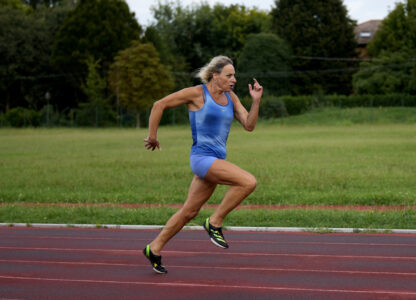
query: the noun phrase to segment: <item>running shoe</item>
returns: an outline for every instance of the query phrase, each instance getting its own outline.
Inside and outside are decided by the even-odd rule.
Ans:
[[[155,272],[160,274],[164,274],[168,272],[162,264],[161,261],[161,256],[154,255],[150,249],[150,245],[147,245],[146,248],[143,249],[143,253],[148,260],[149,260]]]
[[[210,237],[212,242],[213,243],[217,246],[225,249],[228,248],[229,248],[229,246],[225,240],[225,239],[222,232],[222,227],[216,227],[212,226],[209,222],[209,218],[207,218],[204,223],[203,226],[205,230],[206,230]]]

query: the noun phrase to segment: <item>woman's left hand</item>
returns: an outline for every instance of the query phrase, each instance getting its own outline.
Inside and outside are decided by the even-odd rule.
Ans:
[[[258,82],[255,78],[253,78],[254,82],[254,85],[249,84],[249,91],[251,96],[254,101],[260,101],[263,92],[263,88]]]

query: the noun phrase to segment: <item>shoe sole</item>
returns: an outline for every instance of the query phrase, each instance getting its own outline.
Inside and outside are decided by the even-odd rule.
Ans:
[[[227,249],[229,247],[226,247],[222,245],[221,245],[218,243],[212,238],[211,237],[211,242],[215,245],[223,249]]]
[[[215,245],[223,249],[228,249],[228,247],[226,247],[217,243],[215,240],[216,239],[210,238],[211,242]],[[208,234],[209,234],[209,230],[206,228],[205,223],[204,223],[203,227]]]
[[[154,271],[159,274],[164,274],[169,273],[167,271],[165,272],[158,271],[157,269],[153,268]]]

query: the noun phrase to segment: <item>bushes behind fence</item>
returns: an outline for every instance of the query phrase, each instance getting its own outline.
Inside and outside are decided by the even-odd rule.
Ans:
[[[364,107],[416,107],[416,95],[398,94],[391,94],[387,95],[338,95],[294,96],[264,96],[261,102],[259,117],[265,119],[279,118],[301,114],[314,108],[325,107],[337,107],[341,108]],[[19,107],[11,109],[6,113],[0,113],[0,127],[28,127],[85,126],[87,122],[78,122],[79,116],[79,110],[66,110],[59,112],[51,106],[45,106],[39,111]],[[97,113],[90,114],[91,121],[90,124],[97,126],[132,127],[136,126],[136,119],[135,114],[126,110],[121,110],[118,116],[114,117],[115,113],[109,118],[104,119],[97,123]],[[188,121],[188,115],[186,107],[184,106],[168,110],[164,113],[161,122],[162,125],[186,124]],[[146,112],[143,112],[140,117],[141,121],[141,126],[147,126],[150,109]],[[241,99],[244,106],[249,110],[251,105],[251,99],[246,97]],[[83,115],[84,119],[88,117]]]
[[[416,107],[416,95],[394,94],[390,94],[388,95],[351,95],[347,96],[343,95],[328,95],[306,96],[283,96],[279,97],[267,96],[262,99],[260,111],[260,116],[263,118],[269,118],[282,117],[301,114],[311,109],[321,107],[337,107],[341,108],[364,107],[395,107],[399,106],[408,107]],[[250,99],[244,99],[244,104],[249,108]]]

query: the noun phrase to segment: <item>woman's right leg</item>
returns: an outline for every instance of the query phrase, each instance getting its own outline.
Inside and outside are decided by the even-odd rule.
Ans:
[[[210,182],[195,175],[190,186],[187,198],[182,208],[171,217],[157,237],[150,243],[150,250],[156,255],[160,255],[160,252],[166,243],[184,227],[186,223],[187,223],[197,215],[202,206],[210,197],[218,184]]]
[[[257,182],[253,175],[234,164],[224,160],[219,159],[212,164],[205,178],[210,181],[219,184],[229,185],[230,186],[225,195],[222,201],[211,217],[209,219],[210,224],[216,227],[222,227],[223,219],[246,198],[256,188]]]

